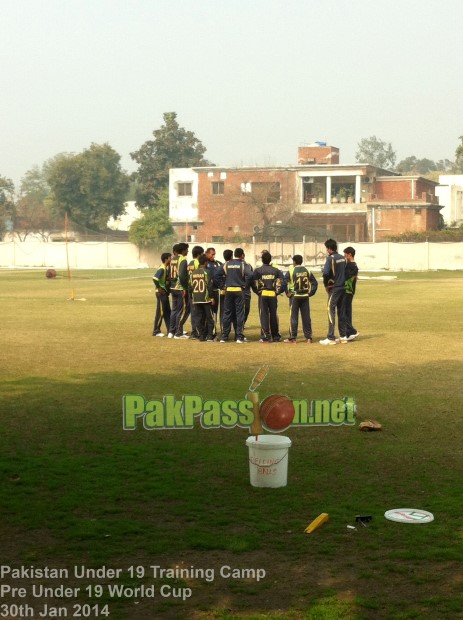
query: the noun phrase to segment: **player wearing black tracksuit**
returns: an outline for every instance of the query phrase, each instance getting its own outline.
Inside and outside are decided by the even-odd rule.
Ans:
[[[220,342],[227,342],[229,337],[233,318],[236,318],[236,327],[235,334],[237,343],[244,343],[244,336],[243,332],[245,312],[244,303],[244,288],[251,283],[252,277],[252,272],[250,266],[244,262],[244,251],[240,248],[236,248],[234,254],[234,258],[228,261],[217,270],[214,279],[214,286],[220,287],[224,274],[225,278],[224,286],[225,294],[223,324],[222,332]]]
[[[213,282],[216,270],[223,264],[221,262],[215,259],[215,249],[211,247],[207,248],[205,253],[208,260],[207,261],[205,267],[207,270],[209,275],[209,279]],[[220,305],[221,298],[223,301],[223,296],[220,295],[220,289],[214,285],[212,293],[212,297],[214,300],[214,304],[212,304],[212,309],[214,321],[214,336],[217,336],[216,332],[217,330],[217,321],[220,311]]]
[[[263,252],[262,257],[263,265],[253,272],[253,280],[258,282],[257,288],[260,299],[259,310],[262,333],[261,342],[279,342],[282,340],[279,331],[279,325],[277,311],[277,295],[284,291],[285,286],[283,282],[284,278],[282,271],[270,265],[272,257],[269,252]]]
[[[189,247],[187,243],[179,243],[179,253],[177,267],[177,279],[175,284],[171,289],[172,298],[174,302],[175,309],[172,313],[171,318],[171,330],[173,327],[174,338],[183,338],[183,327],[190,313],[188,293],[188,264],[187,257]]]
[[[191,313],[191,303],[192,303],[190,291],[190,279],[192,271],[198,268],[199,264],[198,258],[204,253],[204,249],[200,246],[194,246],[192,249],[192,259],[188,264],[187,268],[188,276],[188,301],[190,312]],[[200,326],[196,324],[196,317],[191,314],[191,333],[190,338],[193,339],[199,339]]]
[[[207,258],[205,254],[201,254],[198,259],[198,267],[190,271],[190,281],[189,290],[191,302],[191,313],[192,321],[197,327],[199,340],[212,342],[214,339],[214,321],[212,309],[213,299],[213,280],[210,279],[208,269],[206,269]]]
[[[312,344],[312,326],[311,322],[309,298],[316,293],[318,286],[317,280],[310,270],[303,265],[303,258],[300,254],[293,257],[293,266],[290,268],[286,277],[287,289],[287,296],[290,297],[290,320],[289,337],[287,342],[292,343],[296,343],[298,327],[298,318],[300,313],[303,332],[307,343]]]
[[[350,246],[344,249],[344,255],[346,259],[345,277],[344,310],[344,316],[346,328],[346,334],[347,340],[354,340],[359,335],[357,329],[353,326],[352,313],[352,308],[353,300],[356,290],[356,286],[358,275],[358,267],[355,261],[355,249]]]
[[[163,319],[169,334],[170,324],[171,310],[169,298],[170,287],[169,272],[169,265],[171,257],[171,253],[162,253],[161,258],[162,263],[153,276],[153,282],[155,286],[156,305],[156,309],[153,328],[153,336],[164,336],[161,330]]]
[[[335,330],[336,313],[338,318],[338,329],[341,340],[345,340],[346,338],[343,308],[346,259],[337,252],[337,244],[335,240],[329,239],[325,243],[328,255],[323,270],[323,280],[325,288],[328,294],[328,302],[327,306],[328,316],[328,332],[325,340],[320,341],[321,344],[331,344],[336,343]]]

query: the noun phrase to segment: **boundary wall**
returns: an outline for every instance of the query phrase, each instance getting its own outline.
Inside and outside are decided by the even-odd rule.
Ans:
[[[157,249],[143,250],[128,242],[48,242],[40,240],[27,240],[23,242],[15,241],[0,242],[0,268],[44,268],[67,269],[68,261],[70,269],[156,268],[160,262],[160,253],[171,250],[170,246]],[[347,246],[352,245],[356,250],[356,259],[361,270],[420,271],[443,269],[444,270],[456,270],[463,269],[463,242],[453,243],[395,243],[389,242],[367,243],[337,241],[340,253]],[[323,242],[284,242],[277,241],[265,243],[260,242],[228,244],[218,243],[214,244],[218,261],[222,259],[223,250],[227,248],[233,249],[238,246],[244,249],[247,261],[253,265],[260,264],[260,254],[263,249],[268,249],[278,264],[285,266],[292,264],[291,257],[295,254],[301,254],[304,258],[306,265],[313,267],[323,265],[326,255]],[[207,248],[209,244],[199,242],[190,243],[190,248],[197,244]]]

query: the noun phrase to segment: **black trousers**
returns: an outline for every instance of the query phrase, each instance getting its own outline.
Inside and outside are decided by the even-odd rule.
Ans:
[[[156,290],[156,307],[153,330],[153,336],[161,332],[162,323],[163,319],[168,333],[170,330],[171,308],[170,305],[169,296],[166,292],[162,293]]]
[[[212,308],[210,303],[191,303],[191,314],[192,322],[197,326],[199,339],[203,340],[207,339],[212,340],[214,336],[214,320]]]
[[[244,294],[241,290],[236,292],[226,292],[225,297],[222,333],[221,337],[226,340],[228,339],[233,321],[236,320],[235,334],[237,340],[243,340],[244,336],[243,334],[245,311],[244,298]]]
[[[338,321],[338,328],[340,337],[346,337],[345,328],[345,323],[343,307],[345,293],[344,288],[333,288],[329,294],[327,307],[328,313],[328,331],[327,338],[331,340],[335,340],[335,330],[336,314]]]
[[[297,296],[293,295],[290,299],[290,323],[289,338],[292,340],[297,338],[298,324],[299,314],[300,314],[304,336],[307,340],[312,339],[312,329],[310,311],[309,300],[309,296]]]
[[[279,325],[277,313],[277,300],[276,296],[265,296],[261,294],[260,297],[260,319],[263,339],[269,340],[272,338],[276,340],[282,339],[279,332]]]
[[[357,329],[353,326],[352,319],[352,313],[353,295],[345,293],[343,306],[345,325],[345,335],[348,337],[357,333]]]
[[[188,294],[183,291],[171,290],[174,309],[171,314],[171,332],[180,337],[183,333],[183,327],[190,314],[190,307]]]

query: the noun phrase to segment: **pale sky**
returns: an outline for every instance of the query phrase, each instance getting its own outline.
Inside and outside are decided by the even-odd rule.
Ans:
[[[358,141],[373,135],[393,145],[398,161],[408,156],[453,160],[463,129],[463,0],[0,0],[0,175],[13,179],[16,184],[29,169],[62,152],[80,152],[91,144],[108,142],[122,157],[122,167],[130,172],[137,169],[129,154],[140,147],[162,123],[163,112],[177,112],[180,125],[194,132],[207,148],[206,158],[221,166],[297,164],[297,145],[321,140],[340,148],[341,163],[354,163]]]

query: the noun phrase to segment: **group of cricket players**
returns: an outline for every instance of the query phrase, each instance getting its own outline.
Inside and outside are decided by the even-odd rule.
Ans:
[[[270,251],[264,250],[261,254],[261,266],[254,269],[245,261],[245,254],[242,248],[228,249],[223,252],[223,262],[217,260],[214,247],[205,248],[195,245],[188,260],[189,243],[181,242],[174,245],[171,253],[166,252],[161,255],[161,264],[152,278],[155,286],[156,303],[153,336],[177,339],[194,339],[205,342],[228,342],[232,335],[235,342],[241,345],[247,341],[244,332],[253,294],[257,296],[261,331],[259,343],[280,342],[296,344],[300,316],[304,342],[312,344],[312,325],[310,311],[310,299],[318,290],[318,280],[305,264],[301,255],[292,256],[293,264],[285,271],[272,262]],[[325,243],[327,257],[322,273],[324,287],[327,293],[328,330],[326,338],[319,342],[323,345],[344,344],[356,339],[360,333],[352,325],[352,303],[359,271],[355,261],[355,249],[351,246],[344,248],[344,257],[338,252],[336,240],[328,239]],[[284,339],[280,333],[278,315],[278,297],[282,295],[289,298],[290,316],[288,335]],[[185,326],[189,318],[191,323],[191,330],[187,333]],[[339,336],[335,335],[336,318]],[[167,334],[161,330],[164,322]]]

